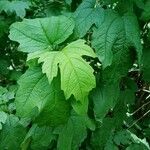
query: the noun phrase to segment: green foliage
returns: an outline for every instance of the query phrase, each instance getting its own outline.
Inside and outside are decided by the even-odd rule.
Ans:
[[[0,150],[104,150],[150,150],[150,58],[150,0],[42,0],[0,0]]]
[[[29,9],[29,4],[27,2],[21,1],[13,1],[11,2],[7,0],[1,0],[0,3],[0,12],[5,11],[7,13],[11,13],[15,12],[18,17],[24,18],[26,14],[26,10],[24,9]]]
[[[102,8],[97,5],[96,4],[96,0],[90,1],[92,0],[85,0],[77,9],[74,14],[75,22],[76,26],[75,24],[75,30],[77,35],[75,36],[82,37],[87,33],[87,32],[90,28],[91,26],[95,24],[97,26],[103,21],[104,17],[104,13]]]
[[[10,39],[17,41],[20,43],[19,49],[24,52],[28,52],[29,53],[37,51],[50,51],[54,49],[59,44],[65,41],[73,31],[72,31],[74,27],[74,23],[73,20],[68,18],[64,16],[61,16],[59,17],[43,18],[30,20],[26,20],[26,19],[22,22],[17,22],[13,24],[10,28],[11,28],[9,38],[10,36]],[[36,30],[36,32],[33,31]]]

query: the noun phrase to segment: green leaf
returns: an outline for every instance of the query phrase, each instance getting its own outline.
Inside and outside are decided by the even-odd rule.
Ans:
[[[144,8],[143,6],[144,9],[141,16],[141,19],[145,21],[149,21],[150,17],[150,0],[146,0],[145,3]]]
[[[94,91],[93,96],[94,110],[95,116],[97,121],[102,121],[102,120],[108,112],[109,110],[114,108],[118,101],[120,91],[119,86],[119,84],[121,80],[121,78],[126,76],[128,72],[128,71],[132,66],[134,59],[134,54],[127,49],[123,49],[125,50],[116,51],[118,52],[114,53],[114,58],[111,66],[109,66],[103,70],[103,71],[101,74],[101,82],[98,82],[97,87]],[[128,98],[127,92],[123,98]],[[123,110],[122,106],[121,109],[122,110]],[[132,93],[131,91],[128,92]],[[119,114],[118,116],[120,117]],[[133,99],[132,100],[133,102]]]
[[[109,85],[109,84],[102,86],[102,82],[101,84],[100,82],[101,86],[97,87],[94,91],[93,96],[94,110],[95,117],[97,121],[102,121],[102,120],[111,108],[112,110],[116,104],[118,100],[119,94],[119,89],[118,82],[116,85],[116,83]]]
[[[26,134],[26,130],[21,124],[19,120],[16,116],[12,115],[9,115],[7,118],[6,122],[3,126],[3,130],[0,133],[0,149],[5,150],[3,149],[12,150],[16,150],[20,149],[20,145],[24,138]]]
[[[113,133],[112,133],[109,138],[105,146],[104,150],[111,150],[109,149],[114,150],[119,150],[119,148],[114,144],[113,139]]]
[[[103,21],[104,17],[103,9],[99,7],[96,1],[97,0],[84,0],[81,4],[77,9],[74,14],[75,22],[76,20],[75,27],[75,31],[78,37],[83,37],[93,24],[95,24],[97,26]]]
[[[47,150],[50,144],[55,138],[54,133],[53,135],[52,130],[51,128],[46,126],[40,127],[39,127],[35,124],[34,123],[28,132],[24,140],[21,145],[22,149],[25,150],[30,147],[33,150]]]
[[[125,85],[124,85],[126,89],[124,89],[126,90],[122,92],[122,96],[125,102],[128,104],[134,105],[136,96],[135,94],[138,90],[137,84],[135,80],[134,82],[134,80],[129,78],[125,78],[123,82],[124,82]]]
[[[91,140],[92,148],[95,150],[103,150],[111,134],[114,129],[114,127],[113,123],[114,123],[113,119],[108,118],[104,118],[103,122],[102,122],[101,126],[100,126],[97,128],[96,129],[92,134]]]
[[[114,142],[118,145],[124,144],[122,145],[127,145],[131,143],[131,136],[130,132],[127,132],[127,130],[120,130],[122,131],[118,131],[115,135],[114,138]]]
[[[131,132],[127,130],[122,130],[120,131],[119,131],[115,134],[114,139],[115,144],[119,146],[119,145],[123,145],[128,146],[127,149],[128,150],[132,150],[137,149],[141,150],[139,149],[145,150],[149,150],[150,148],[146,140],[145,139],[141,139],[136,136],[136,135]]]
[[[10,13],[8,12],[12,13],[15,12],[17,16],[21,17],[19,18],[24,18],[26,14],[26,9],[29,9],[29,4],[27,2],[19,1],[11,1],[11,2],[7,0],[3,1],[5,0],[1,0],[0,3],[0,12],[5,11],[6,13]]]
[[[125,149],[127,150],[150,150],[148,148],[141,144],[132,144]]]
[[[38,124],[39,125],[45,125],[53,127],[55,127],[59,125],[63,124],[67,122],[70,115],[71,107],[70,103],[65,99],[63,91],[61,91],[60,86],[60,80],[59,76],[56,78],[54,78],[51,84],[49,89],[46,90],[50,93],[49,95],[49,99],[45,102],[44,106],[40,112],[40,113],[36,118],[34,122]]]
[[[28,52],[29,53],[37,51],[41,51],[41,52],[45,51],[49,51],[56,47],[59,44],[63,42],[72,34],[74,26],[74,23],[72,19],[64,16],[60,16],[56,17],[53,16],[49,18],[28,19],[24,19],[23,22],[17,22],[11,25],[10,30],[10,36],[9,34],[10,39],[16,41],[20,43],[19,49],[24,52]]]
[[[114,51],[120,51],[126,49],[130,47],[135,47],[138,56],[139,62],[141,61],[142,49],[139,31],[137,20],[135,16],[131,13],[127,13],[122,17],[121,17],[117,14],[111,11],[106,11],[105,14],[105,19],[103,23],[96,29],[94,31],[92,38],[92,45],[95,49],[99,59],[102,62],[103,68],[107,68],[106,67],[111,65],[113,60],[113,55]]]
[[[7,92],[9,91],[4,87],[0,86],[0,96],[1,96]]]
[[[145,7],[144,4],[144,0],[134,0],[134,2],[138,8],[143,9]]]
[[[8,23],[5,19],[0,16],[0,39],[6,32],[7,34],[8,28],[9,28]]]
[[[123,35],[123,23],[121,19],[118,14],[114,13],[110,11],[106,11],[108,12],[105,12],[104,22],[96,29],[94,31],[92,38],[92,46],[95,48],[96,52],[97,55],[99,59],[102,63],[103,64],[103,68],[107,67],[107,66],[111,65],[113,57],[113,49],[119,49],[117,50],[123,49],[125,38]]]
[[[66,122],[68,118],[70,110],[70,106],[68,102],[66,101],[62,92],[60,89],[59,84],[59,80],[55,79],[53,81],[49,86],[48,81],[44,74],[42,74],[41,69],[35,67],[28,70],[26,72],[20,79],[18,83],[19,83],[19,89],[18,89],[15,102],[16,102],[16,106],[17,114],[18,115],[22,117],[30,117],[34,116],[35,118],[35,112],[37,117],[34,121],[38,123],[41,125],[56,126],[62,124]]]
[[[7,118],[7,114],[5,112],[1,111],[0,112],[0,131],[2,128],[2,124],[4,124],[6,122]]]
[[[83,142],[87,135],[87,128],[89,128],[93,130],[94,128],[94,126],[90,119],[86,116],[81,116],[74,113],[73,113],[67,123],[63,128],[59,135],[57,148],[59,149],[57,150],[75,150],[79,149],[80,146],[82,142]]]
[[[19,88],[17,92],[15,101],[16,103],[17,114],[20,116],[25,117],[30,117],[32,114],[33,109],[35,108],[40,110],[42,106],[49,98],[49,90],[43,90],[43,88],[46,89],[50,89],[50,85],[49,85],[45,76],[45,75],[42,74],[41,70],[37,67],[38,68],[34,68],[27,70],[25,74],[23,74],[18,82],[19,86]]]
[[[73,0],[65,0],[65,2],[69,5],[71,5],[72,1]]]
[[[122,17],[123,19],[125,30],[125,35],[124,35],[126,38],[126,42],[128,47],[134,47],[137,53],[138,61],[141,66],[142,49],[142,47],[140,35],[140,31],[138,22],[137,18],[134,14],[130,13],[127,13]]]
[[[8,75],[9,72],[8,67],[10,66],[10,62],[7,57],[3,56],[0,56],[0,74],[5,76]]]
[[[113,60],[111,66],[106,67],[103,71],[102,74],[102,78],[103,82],[105,82],[111,84],[116,83],[121,81],[119,80],[127,75],[129,70],[133,65],[135,58],[135,51],[125,48],[124,49],[117,51],[114,53]]]
[[[94,70],[92,68],[82,57],[84,55],[92,57],[95,57],[95,53],[93,51],[88,45],[84,44],[86,42],[83,40],[78,40],[76,41],[71,43],[64,48],[60,51],[49,52],[41,53],[35,53],[29,54],[28,60],[29,59],[31,59],[39,57],[39,63],[43,62],[42,70],[47,76],[50,84],[52,80],[57,74],[58,70],[58,66],[59,66],[61,75],[61,88],[64,92],[66,99],[71,98],[69,97],[73,94],[76,100],[83,102],[91,89],[95,87],[95,78],[93,74]]]

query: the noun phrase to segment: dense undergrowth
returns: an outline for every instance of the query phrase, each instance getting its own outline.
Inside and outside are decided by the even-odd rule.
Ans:
[[[0,0],[0,150],[104,150],[150,150],[150,89],[149,85],[150,81],[150,0],[47,0]]]

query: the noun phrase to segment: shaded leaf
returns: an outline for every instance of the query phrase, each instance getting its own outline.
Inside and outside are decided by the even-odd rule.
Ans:
[[[30,147],[33,150],[47,150],[50,144],[55,138],[54,133],[53,135],[52,130],[50,127],[42,126],[44,127],[39,127],[35,124],[34,123],[28,132],[22,144],[21,145],[22,149],[25,150]]]
[[[98,6],[96,0],[84,0],[77,9],[74,14],[75,22],[76,20],[75,27],[75,31],[77,36],[82,38],[94,23],[97,27],[102,22],[104,18],[104,14],[103,9],[99,7],[99,4]]]
[[[57,126],[66,122],[68,118],[70,110],[70,106],[68,102],[66,101],[62,92],[60,89],[59,84],[59,80],[55,79],[49,86],[46,76],[42,74],[41,69],[37,68],[33,68],[26,71],[26,72],[20,79],[18,83],[20,84],[18,91],[17,90],[16,101],[15,99],[16,105],[17,115],[21,116],[22,117],[33,117],[37,116],[36,120],[34,121],[40,124],[40,125]]]
[[[59,135],[57,148],[59,149],[57,150],[74,150],[79,149],[80,146],[82,142],[83,142],[87,135],[87,128],[89,128],[93,130],[94,128],[94,126],[90,119],[86,116],[80,116],[74,113],[70,116],[70,118],[67,123],[63,128]]]
[[[12,115],[9,115],[7,118],[6,122],[3,126],[3,130],[0,133],[0,149],[15,150],[20,149],[21,142],[22,142],[26,134],[26,130],[21,124],[19,120],[16,116]]]
[[[93,38],[92,43],[92,45],[95,49],[99,59],[102,62],[103,68],[107,68],[106,67],[111,65],[113,60],[113,53],[117,51],[123,51],[123,50],[131,47],[135,47],[138,56],[139,62],[140,64],[141,60],[142,52],[142,48],[141,43],[139,30],[137,20],[134,14],[130,13],[126,13],[123,17],[121,17],[117,14],[111,11],[106,11],[105,14],[105,19],[103,23],[96,29],[94,31],[92,38]]]

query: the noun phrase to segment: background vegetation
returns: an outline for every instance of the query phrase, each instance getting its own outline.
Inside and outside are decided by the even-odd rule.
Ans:
[[[0,0],[0,150],[79,150],[138,150],[150,150],[150,89],[149,85],[150,81],[150,0],[51,0]],[[68,60],[58,53],[65,52],[65,51],[70,58],[74,57],[79,60],[73,65],[81,68],[83,72],[78,70],[79,82],[74,76],[68,75],[72,68],[68,66],[66,71],[63,63]],[[57,52],[60,59],[55,62],[51,62],[53,53]],[[76,84],[74,91],[65,90],[67,85],[70,90]],[[81,51],[76,52],[74,47],[78,47]],[[85,85],[79,88],[77,83]],[[49,53],[41,54],[43,50]],[[39,28],[39,22],[41,22],[41,26]],[[51,43],[47,43],[47,38]],[[70,47],[67,50],[66,46]],[[39,53],[32,53],[37,51]]]

